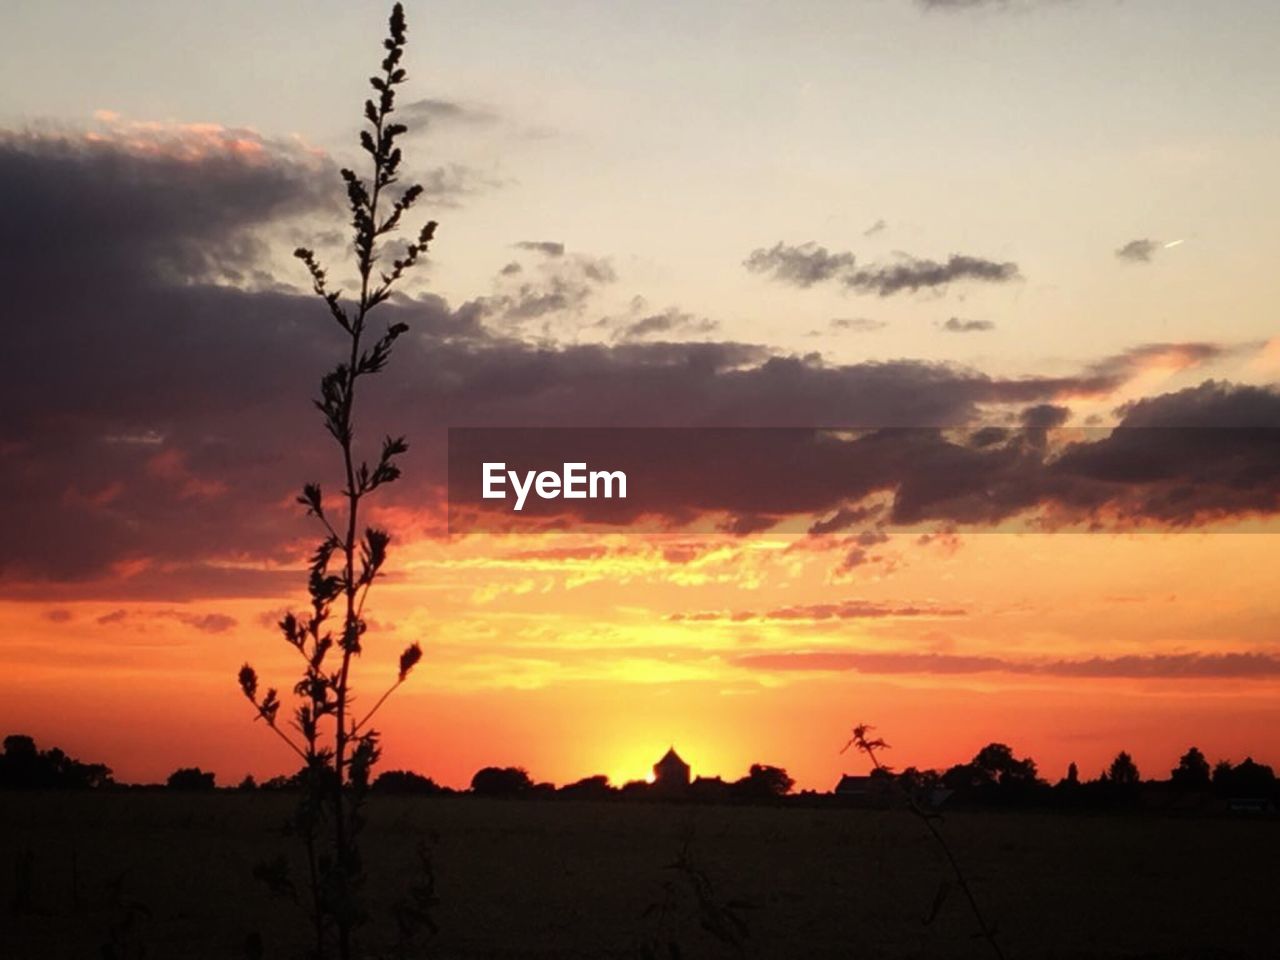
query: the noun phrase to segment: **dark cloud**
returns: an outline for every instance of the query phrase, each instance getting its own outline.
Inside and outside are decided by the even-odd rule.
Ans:
[[[529,322],[559,315],[574,315],[580,313],[600,288],[616,282],[617,276],[609,259],[581,254],[565,255],[563,244],[548,242],[520,242],[515,247],[536,252],[544,256],[535,271],[527,272],[518,264],[509,264],[500,271],[498,293],[474,301],[476,308],[486,319],[510,326],[518,327]]]
[[[742,534],[772,527],[829,532],[849,525],[840,511],[884,504],[886,511],[877,525],[902,529],[928,524],[993,528],[1007,523],[1041,529],[1178,529],[1249,516],[1273,516],[1280,511],[1280,394],[1264,389],[1212,384],[1128,406],[1115,430],[1085,429],[1050,442],[1050,431],[1066,422],[1067,408],[1042,401],[1023,411],[1018,427],[974,426],[965,430],[883,428],[860,431],[793,430],[593,431],[551,435],[535,431],[490,432],[477,438],[480,448],[451,451],[450,463],[466,478],[481,460],[505,459],[516,465],[579,459],[624,470],[640,494],[623,501],[596,501],[570,506],[558,501],[528,505],[519,518],[499,507],[484,516],[500,523],[544,523],[553,515],[623,525],[644,517],[667,517],[676,525],[720,517],[720,529]],[[479,498],[474,485],[460,479],[452,492],[457,509],[471,508],[467,493]],[[872,560],[866,541],[847,544],[859,561]]]
[[[340,182],[334,165],[289,145],[266,141],[248,132],[227,130],[216,135],[176,128],[167,136],[154,135],[142,142],[99,137],[0,132],[0,181],[5,214],[0,220],[0,257],[6,272],[28,284],[57,290],[71,277],[83,288],[121,273],[178,283],[214,279],[240,280],[266,258],[256,231],[268,224],[299,214],[339,210],[333,185]]]
[[[779,242],[772,247],[755,249],[743,263],[749,272],[766,276],[775,281],[803,288],[827,281],[839,282],[845,289],[860,293],[872,293],[885,297],[900,293],[943,287],[958,281],[1005,283],[1022,278],[1016,263],[995,261],[967,255],[953,254],[944,262],[906,256],[892,263],[858,268],[853,252],[834,252],[813,243],[792,246]]]
[[[832,253],[824,247],[811,242],[794,247],[780,242],[769,248],[757,248],[742,262],[749,272],[768,276],[777,281],[804,288],[838,277],[855,265],[855,256],[850,252]]]
[[[304,479],[333,484],[331,457],[310,401],[342,338],[311,295],[234,282],[258,266],[259,234],[295,217],[338,216],[332,165],[304,150],[245,135],[178,134],[160,144],[10,134],[0,138],[0,283],[7,301],[0,320],[10,364],[0,386],[0,446],[6,465],[0,476],[0,565],[12,596],[56,602],[89,597],[123,603],[219,596],[275,596],[297,579],[279,564],[296,563],[313,529],[289,504]],[[410,435],[405,481],[389,489],[389,503],[422,520],[404,534],[441,533],[445,426],[850,426],[882,429],[849,447],[809,443],[793,451],[809,467],[800,476],[767,462],[755,487],[721,496],[685,477],[665,488],[662,507],[676,517],[706,509],[725,509],[737,524],[792,513],[832,516],[869,494],[886,493],[890,521],[993,522],[1022,508],[1047,503],[1081,517],[1121,502],[1137,516],[1177,517],[1180,502],[1204,512],[1267,508],[1267,446],[1239,444],[1212,470],[1130,448],[1123,437],[1046,463],[1022,427],[984,448],[939,432],[894,438],[883,427],[971,427],[991,409],[1061,403],[1114,390],[1144,364],[1213,356],[1207,345],[1156,345],[1063,377],[994,377],[950,365],[907,360],[831,365],[816,356],[785,356],[757,344],[714,342],[533,343],[502,330],[500,324],[578,311],[614,275],[608,260],[565,253],[501,280],[498,293],[454,306],[437,296],[396,297],[381,312],[386,321],[411,325],[388,372],[367,387],[363,422]],[[1173,395],[1123,412],[1133,422],[1235,420],[1275,398],[1220,385],[1197,397]],[[1147,464],[1132,483],[1119,478],[1134,455]],[[1174,449],[1197,458],[1206,448],[1177,440]],[[1207,484],[1188,497],[1176,491],[1201,479]]]
[[[1163,245],[1157,241],[1146,238],[1133,240],[1116,250],[1115,254],[1117,258],[1131,262],[1146,263],[1151,261],[1154,255]]]
[[[1265,679],[1280,676],[1280,657],[1267,653],[1206,653],[1135,655],[1074,660],[1020,661],[1001,657],[932,653],[896,652],[881,653],[804,651],[744,655],[733,659],[733,664],[747,669],[774,672],[838,672],[853,671],[866,674],[920,674],[951,675],[998,673],[1039,676],[1128,679]]]
[[[519,249],[541,253],[546,256],[556,258],[565,255],[565,246],[563,242],[549,241],[520,241],[512,245]]]
[[[1058,488],[1058,506],[1069,514],[1108,512],[1130,522],[1154,521],[1178,529],[1236,516],[1268,516],[1280,509],[1280,393],[1262,388],[1237,386],[1209,381],[1197,387],[1128,405],[1121,428],[1096,442],[1071,445],[1050,467],[1051,478],[1068,481]]]
[[[995,324],[991,321],[979,320],[965,320],[954,316],[939,325],[942,330],[949,332],[963,333],[988,331],[995,328]]]
[[[878,219],[869,227],[863,231],[863,237],[869,237],[878,234],[886,230],[888,226],[887,222],[883,219]]]
[[[847,273],[841,278],[845,286],[860,292],[871,292],[883,297],[905,291],[914,292],[924,288],[937,288],[963,280],[993,283],[1006,283],[1022,278],[1016,263],[991,261],[983,258],[964,255],[952,255],[944,262],[911,258],[888,265],[859,269]]]
[[[135,623],[145,628],[147,624],[159,621],[174,621],[201,632],[213,634],[225,633],[236,627],[238,622],[235,618],[219,613],[198,614],[173,609],[141,611],[131,611],[124,609],[117,609],[109,613],[100,616],[94,621],[100,626],[109,626],[128,622]]]
[[[837,568],[837,574],[846,574],[873,561],[865,548],[859,547],[854,547],[847,552]]]
[[[823,535],[840,532],[874,517],[883,509],[879,506],[866,506],[856,507],[842,506],[829,516],[812,524],[807,532],[813,535]]]
[[[1121,408],[1123,414],[1122,425],[1133,428],[1262,429],[1280,428],[1280,395],[1274,387],[1241,386],[1219,381],[1207,381],[1198,386],[1171,393],[1130,402]]]
[[[633,341],[656,337],[665,338],[713,333],[719,325],[712,320],[672,308],[663,312],[626,320],[615,332],[615,339]]]
[[[1072,415],[1068,407],[1051,404],[1038,404],[1022,410],[1018,418],[1022,425],[1024,441],[1030,446],[1037,449],[1045,449],[1048,442],[1049,432],[1065,425]]]
[[[1064,425],[1070,417],[1070,411],[1067,407],[1049,404],[1040,404],[1024,409],[1018,417],[1025,427],[1033,429],[1052,429]]]
[[[181,622],[202,632],[211,633],[222,633],[237,627],[237,621],[232,617],[218,613],[200,614],[186,614],[178,613],[173,615]]]

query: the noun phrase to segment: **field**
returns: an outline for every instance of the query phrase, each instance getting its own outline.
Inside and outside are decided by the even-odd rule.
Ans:
[[[677,941],[685,957],[738,956],[701,930],[688,878],[668,868],[687,841],[690,861],[708,877],[712,902],[742,901],[749,934],[741,955],[749,957],[988,957],[960,892],[952,888],[931,922],[926,922],[947,869],[921,824],[900,811],[499,801],[464,798],[379,798],[371,805],[367,847],[371,900],[380,906],[367,931],[389,957],[395,928],[385,908],[420,874],[415,849],[419,837],[431,847],[438,897],[438,934],[409,957],[635,957],[641,943]],[[295,848],[280,832],[293,798],[272,793],[187,795],[124,793],[0,795],[1,957],[13,960],[104,957],[244,958],[246,937],[257,932],[266,958],[294,956],[305,928],[301,916],[252,877],[254,864]],[[1273,819],[1211,819],[955,812],[943,823],[1009,958],[1130,957],[1274,957],[1280,954],[1280,912],[1276,908],[1275,866],[1280,862],[1280,823]],[[667,913],[646,907],[665,902],[664,881],[673,884]]]

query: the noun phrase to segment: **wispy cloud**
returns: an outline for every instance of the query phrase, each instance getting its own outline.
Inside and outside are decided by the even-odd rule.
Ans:
[[[1049,660],[1017,660],[995,656],[905,652],[799,651],[741,655],[731,662],[746,669],[770,672],[856,672],[866,674],[889,674],[954,675],[996,673],[1050,677],[1082,678],[1211,680],[1216,679],[1263,679],[1280,677],[1280,655],[1254,652],[1160,654]]]
[[[1115,256],[1122,260],[1135,263],[1147,263],[1151,261],[1153,256],[1162,246],[1158,241],[1145,238],[1131,240],[1115,251]]]
[[[434,98],[425,98],[398,106],[397,115],[413,130],[423,131],[437,126],[450,125],[487,125],[495,123],[500,119],[499,114],[490,107],[462,101]]]
[[[780,607],[761,612],[745,611],[706,611],[691,613],[676,613],[667,618],[673,621],[723,621],[727,622],[766,621],[814,622],[871,619],[931,617],[959,617],[965,615],[965,610],[953,607],[942,607],[926,604],[885,604],[859,600],[853,600],[836,603],[823,603]]]
[[[556,241],[519,241],[512,245],[518,249],[540,253],[548,257],[556,258],[561,257],[565,254],[565,243]]]
[[[849,252],[832,253],[825,247],[811,242],[793,246],[780,242],[769,248],[756,248],[743,263],[749,272],[765,275],[779,282],[803,288],[836,278],[855,265],[855,256]]]
[[[944,322],[937,324],[943,331],[957,333],[984,332],[995,328],[994,322],[983,320],[966,320],[953,316]]]
[[[788,285],[805,288],[828,281],[835,282],[854,292],[876,294],[882,297],[929,288],[940,288],[959,281],[1006,283],[1022,278],[1017,264],[962,254],[953,254],[943,261],[904,256],[895,262],[858,267],[855,255],[848,251],[833,252],[813,242],[795,245],[779,242],[771,247],[754,249],[742,263],[748,271]]]

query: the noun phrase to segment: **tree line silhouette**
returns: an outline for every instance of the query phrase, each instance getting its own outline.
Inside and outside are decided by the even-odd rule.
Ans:
[[[996,742],[985,746],[970,760],[940,771],[909,766],[897,772],[882,766],[864,777],[845,777],[832,791],[794,791],[794,781],[783,767],[757,763],[736,780],[700,776],[676,789],[641,780],[617,784],[601,773],[558,786],[535,780],[523,766],[486,766],[475,772],[468,789],[455,789],[411,770],[391,770],[380,773],[369,786],[372,794],[420,796],[475,796],[484,798],[606,800],[648,799],[696,802],[844,802],[854,805],[885,805],[903,792],[927,806],[964,805],[1003,807],[1117,807],[1160,806],[1159,801],[1197,801],[1202,805],[1219,801],[1239,809],[1270,811],[1280,806],[1280,785],[1272,768],[1249,757],[1235,764],[1223,759],[1212,765],[1200,748],[1190,747],[1163,779],[1144,779],[1132,756],[1123,750],[1094,779],[1081,779],[1076,763],[1054,784],[1042,777],[1032,757],[1018,757],[1008,745]],[[57,748],[39,750],[33,737],[17,734],[5,737],[0,762],[0,790],[157,789],[192,792],[232,789],[243,792],[304,790],[306,769],[258,782],[251,774],[233,786],[217,784],[214,772],[183,766],[169,775],[164,784],[136,785],[117,783],[108,764],[79,761]],[[850,781],[852,789],[839,789]]]

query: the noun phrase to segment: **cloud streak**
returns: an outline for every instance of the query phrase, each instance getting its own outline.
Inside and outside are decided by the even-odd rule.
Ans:
[[[873,675],[894,675],[907,674],[952,676],[997,673],[1039,677],[1107,679],[1158,679],[1181,680],[1266,679],[1280,677],[1280,657],[1270,653],[1252,652],[1161,654],[1032,661],[1022,661],[992,656],[902,652],[876,653],[866,652],[802,651],[753,654],[736,657],[730,662],[743,669],[777,673],[799,672],[826,673],[854,672]]]
[[[995,329],[995,325],[992,321],[980,320],[965,320],[954,316],[939,325],[940,329],[946,332],[959,333],[983,332]]]
[[[804,289],[826,282],[833,282],[852,292],[888,297],[899,293],[942,288],[961,281],[1001,284],[1019,280],[1022,276],[1017,264],[956,253],[941,261],[906,256],[895,262],[859,267],[852,251],[833,252],[820,245],[809,243],[793,246],[780,242],[769,248],[757,248],[742,262],[748,271],[780,283]]]
[[[967,612],[960,608],[910,604],[886,604],[857,600],[836,603],[797,605],[775,608],[763,612],[741,611],[708,611],[672,614],[668,619],[674,622],[805,622],[814,623],[832,621],[879,619],[948,617],[962,617]]]

